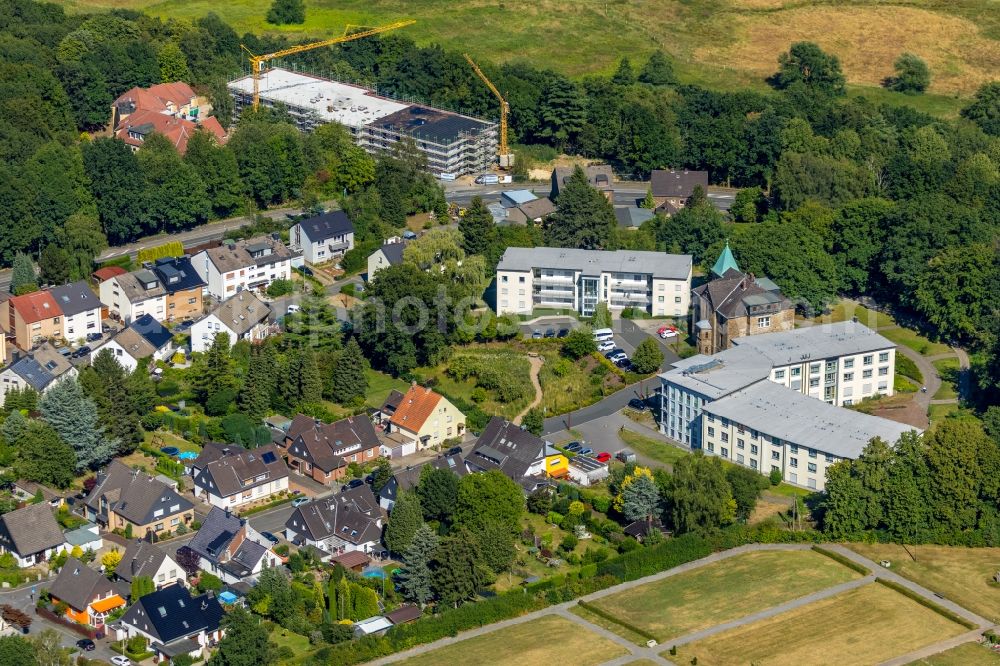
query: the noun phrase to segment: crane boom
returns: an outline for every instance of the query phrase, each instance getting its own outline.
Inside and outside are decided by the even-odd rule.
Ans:
[[[312,43],[290,47],[269,54],[257,55],[251,52],[244,44],[240,46],[249,54],[250,58],[253,83],[253,106],[255,110],[259,108],[260,98],[259,89],[260,79],[265,63],[278,58],[332,45],[348,42],[405,27],[414,24],[416,20],[403,20],[350,34],[346,34],[347,27],[344,35]]]
[[[510,154],[508,146],[508,123],[509,105],[506,100],[496,87],[467,53],[463,55],[476,74],[485,84],[493,94],[499,100],[501,109],[500,118],[500,130],[498,160],[500,166],[506,168],[513,165],[513,156]]]

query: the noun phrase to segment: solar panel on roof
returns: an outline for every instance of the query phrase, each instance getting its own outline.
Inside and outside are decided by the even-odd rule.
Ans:
[[[264,463],[269,464],[275,462],[276,458],[273,452],[266,452],[262,454],[261,458]]]

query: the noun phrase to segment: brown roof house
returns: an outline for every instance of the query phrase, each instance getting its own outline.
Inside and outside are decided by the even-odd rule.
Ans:
[[[61,602],[67,606],[65,617],[76,622],[103,630],[108,615],[116,609],[125,606],[127,593],[122,584],[110,581],[107,577],[95,570],[88,567],[75,557],[69,557],[56,579],[49,588],[52,604],[57,605]]]
[[[112,105],[111,125],[114,129],[114,135],[121,139],[135,151],[141,147],[148,136],[154,132],[164,135],[183,155],[191,137],[200,129],[210,132],[220,144],[227,140],[226,132],[217,119],[209,115],[211,107],[205,98],[197,96],[187,83],[172,82],[154,85],[146,89],[136,87],[122,94]]]
[[[416,449],[421,450],[442,444],[448,439],[461,437],[465,430],[465,415],[461,412],[447,399],[430,389],[413,384],[403,398],[389,421],[389,432],[397,433],[405,439],[414,443]]]
[[[193,267],[207,284],[206,291],[219,301],[245,290],[264,290],[276,279],[291,279],[292,259],[301,259],[301,253],[292,251],[283,243],[278,235],[261,236],[239,241],[226,240],[221,245],[199,251],[192,258]]]
[[[12,337],[16,346],[26,351],[48,339],[63,340],[63,312],[53,295],[48,291],[36,291],[31,293],[11,297],[2,303],[4,310],[0,315],[0,323],[5,333]]]
[[[270,335],[277,332],[277,327],[269,324],[269,319],[272,313],[270,307],[256,296],[253,292],[245,291],[234,295],[224,301],[210,313],[193,324],[190,331],[191,348],[193,352],[203,352],[208,350],[219,333],[227,333],[230,346],[241,340],[246,340],[252,343],[260,342]]]
[[[610,201],[614,202],[613,175],[611,166],[606,164],[600,164],[583,167],[589,185],[602,192]],[[575,171],[574,167],[557,167],[552,171],[550,200],[556,201],[560,192]]]
[[[191,464],[191,472],[193,480],[195,497],[204,498],[212,506],[227,509],[235,509],[246,504],[263,500],[288,489],[288,469],[274,444],[268,443],[252,450],[233,444],[209,443]]]
[[[45,562],[62,550],[68,550],[63,533],[54,517],[52,509],[48,503],[43,502],[23,507],[0,516],[0,553],[11,553],[15,558],[19,567],[28,567]]]
[[[732,347],[733,339],[747,336],[792,330],[794,326],[794,304],[782,294],[779,287],[770,280],[741,272],[727,243],[711,272],[712,280],[692,290],[693,318],[699,354],[711,355]]]
[[[350,417],[331,423],[325,423],[307,416],[300,414],[294,418],[285,435],[284,448],[289,468],[296,474],[310,476],[313,480],[326,484],[334,483],[344,476],[348,464],[352,462],[360,463],[373,460],[381,454],[381,442],[370,419],[363,415]]]
[[[696,188],[701,187],[703,191],[707,192],[708,184],[708,171],[670,170],[652,170],[650,185],[657,212],[671,215],[684,207]]]
[[[366,484],[322,499],[317,499],[296,508],[285,524],[286,539],[296,544],[314,546],[326,552],[336,555],[356,550],[367,553],[380,550],[383,515],[370,488]]]
[[[265,566],[269,567],[278,566],[282,560],[271,550],[270,542],[250,526],[246,519],[241,518],[227,510],[213,507],[188,547],[201,557],[200,569],[211,572],[228,584],[255,581]]]
[[[167,552],[155,545],[142,540],[136,540],[129,543],[115,571],[117,578],[129,584],[137,577],[145,577],[151,579],[158,589],[177,583],[186,586],[186,579],[185,572]]]
[[[138,538],[143,538],[149,534],[161,535],[176,530],[180,524],[188,525],[193,519],[193,504],[181,496],[173,489],[142,471],[132,469],[117,460],[111,462],[97,477],[97,484],[84,500],[84,508],[87,518],[104,526],[109,530],[121,530]]]
[[[521,203],[515,207],[507,208],[507,218],[511,223],[525,224],[532,223],[539,224],[556,211],[556,207],[550,198],[544,197]]]

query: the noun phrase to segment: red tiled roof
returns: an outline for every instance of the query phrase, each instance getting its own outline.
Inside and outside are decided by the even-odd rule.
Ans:
[[[190,86],[182,82],[175,82],[154,85],[148,88],[135,87],[125,92],[116,100],[116,104],[129,101],[134,102],[136,110],[146,110],[160,112],[166,111],[168,107],[167,102],[171,103],[178,107],[188,104],[195,95]]]
[[[141,147],[143,142],[129,137],[129,129],[150,123],[156,132],[163,135],[174,144],[179,153],[183,154],[186,150],[187,142],[199,128],[199,124],[189,120],[150,110],[143,109],[137,111],[130,115],[121,122],[116,130],[116,136],[129,145]],[[219,143],[224,143],[227,137],[224,129],[214,117],[209,117],[204,119],[200,126],[215,135]]]
[[[93,272],[93,277],[97,280],[102,282],[117,276],[124,274],[128,272],[123,268],[118,266],[110,266],[108,267],[100,268]]]
[[[10,298],[10,305],[15,308],[25,322],[29,324],[45,320],[62,315],[62,311],[53,297],[48,291],[38,291],[15,297]]]
[[[149,93],[162,100],[172,102],[178,106],[186,105],[195,97],[195,93],[186,82],[179,82],[163,83],[151,86],[147,89]]]
[[[414,385],[407,391],[391,419],[392,424],[414,432],[419,431],[429,417],[440,400],[441,396],[428,388]]]

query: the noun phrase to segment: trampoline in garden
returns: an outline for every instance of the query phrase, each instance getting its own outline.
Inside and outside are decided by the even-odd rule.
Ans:
[[[227,604],[233,604],[237,602],[238,597],[231,592],[227,591],[219,594],[219,599],[222,603]]]
[[[194,452],[186,451],[178,454],[177,458],[181,460],[189,460],[196,459],[198,456],[198,454]]]

